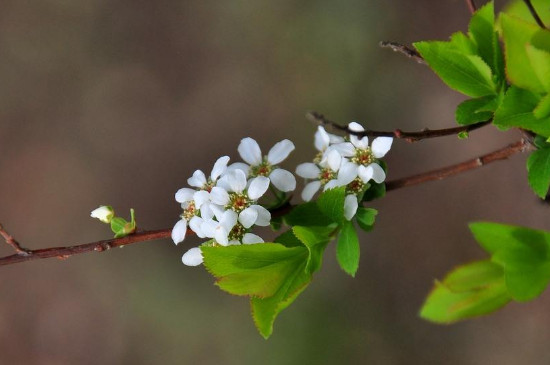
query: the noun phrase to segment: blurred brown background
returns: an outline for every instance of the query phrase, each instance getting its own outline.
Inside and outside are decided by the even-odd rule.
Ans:
[[[178,221],[179,207],[172,197],[197,167],[208,171],[217,157],[229,153],[235,160],[238,141],[247,135],[257,139],[266,152],[279,139],[291,138],[298,147],[286,165],[289,169],[312,156],[314,126],[304,120],[305,110],[316,110],[344,123],[356,119],[371,128],[412,130],[453,126],[454,108],[463,98],[443,85],[428,68],[377,46],[380,40],[394,40],[409,44],[415,40],[444,39],[457,30],[466,30],[469,14],[463,0],[428,1],[288,1],[152,1],[58,0],[28,1],[2,0],[0,10],[0,222],[25,245],[34,248],[89,242],[110,237],[110,229],[89,217],[89,212],[100,204],[111,204],[123,216],[133,206],[141,228],[166,228]],[[514,304],[490,317],[449,326],[438,326],[423,321],[416,315],[433,282],[455,265],[485,257],[467,230],[468,221],[489,220],[549,229],[548,206],[539,203],[526,184],[525,155],[517,157],[450,179],[395,191],[373,205],[380,211],[376,231],[362,236],[361,267],[355,280],[345,275],[335,263],[334,246],[328,248],[323,268],[312,284],[278,319],[271,340],[263,341],[254,327],[246,300],[219,291],[204,268],[185,268],[179,259],[184,251],[200,242],[192,237],[176,248],[169,240],[144,243],[99,254],[78,255],[65,261],[50,259],[0,268],[0,364],[174,364],[179,363],[230,364],[549,364],[550,297],[547,293],[533,303]],[[397,140],[387,158],[390,179],[453,163],[493,150],[518,138],[516,132],[500,133],[488,127],[463,141],[450,137],[410,144]],[[6,245],[0,245],[0,254],[10,254]]]

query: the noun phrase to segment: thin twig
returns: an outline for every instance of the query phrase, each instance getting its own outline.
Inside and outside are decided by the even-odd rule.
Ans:
[[[18,256],[22,256],[23,257],[31,255],[31,251],[22,247],[2,226],[0,223],[0,234],[4,239],[8,245],[10,245],[16,252]]]
[[[525,151],[529,143],[523,139],[522,140],[487,154],[450,166],[411,176],[400,179],[389,181],[386,184],[386,190],[390,191],[427,182],[436,180],[440,180],[467,171],[479,168],[496,161],[503,160],[517,153]]]
[[[477,10],[476,6],[474,2],[474,0],[466,0],[467,5],[469,10],[471,14],[475,13],[476,9]]]
[[[56,247],[26,251],[28,255],[17,254],[0,258],[0,266],[13,264],[47,258],[58,257],[56,258],[65,259],[73,255],[89,252],[102,252],[115,247],[121,247],[140,242],[169,238],[171,234],[171,228],[152,231],[145,231],[117,239],[112,239],[65,247]],[[408,177],[396,180],[391,180],[386,183],[386,191],[392,191],[401,188],[415,185],[430,181],[439,180],[464,172],[481,167],[493,162],[505,159],[516,153],[524,151],[527,147],[526,141],[522,140],[480,157],[447,167],[434,170],[429,172]],[[289,212],[294,207],[290,204],[287,204],[272,211],[272,216],[281,216]]]
[[[491,123],[491,120],[486,121],[466,126],[435,130],[425,129],[421,131],[413,132],[404,132],[399,129],[392,131],[381,131],[367,130],[360,132],[350,130],[347,126],[343,126],[337,123],[327,119],[321,114],[313,111],[306,114],[306,118],[318,125],[329,127],[329,129],[337,130],[343,132],[360,137],[366,136],[371,137],[387,136],[405,140],[408,142],[415,142],[424,139],[446,136],[451,135],[456,135],[463,132],[469,132],[485,126]]]
[[[405,45],[395,42],[385,41],[380,41],[379,46],[383,48],[388,48],[396,52],[403,54],[408,57],[416,61],[421,64],[426,64],[426,62],[419,53],[415,50]]]
[[[531,14],[539,26],[543,29],[547,29],[545,25],[534,7],[531,1],[532,0],[523,0],[526,5],[528,8]]]

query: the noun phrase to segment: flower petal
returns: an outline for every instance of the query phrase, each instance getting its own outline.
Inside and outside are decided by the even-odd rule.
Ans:
[[[238,220],[246,229],[250,228],[256,222],[258,215],[258,214],[257,210],[251,207],[249,207],[245,209],[239,214]]]
[[[227,191],[224,189],[220,187],[213,187],[210,193],[210,198],[213,203],[219,205],[223,206],[227,205],[230,201],[229,195]]]
[[[364,149],[368,147],[368,137],[365,137],[367,136],[361,138],[355,135],[351,134],[350,135],[350,140],[353,145],[358,148]],[[363,126],[356,122],[351,122],[348,126],[348,130],[355,132],[363,132],[364,130]]]
[[[333,144],[341,143],[345,142],[345,139],[343,137],[336,135],[328,133],[330,134],[328,134],[330,141],[330,143]]]
[[[201,191],[197,191],[193,196],[193,200],[195,201],[195,208],[200,209],[203,204],[210,201],[210,194],[208,191],[202,190]]]
[[[190,227],[192,231],[194,231],[199,238],[204,238],[205,236],[201,228],[202,225],[204,221],[204,219],[200,217],[196,216],[194,216],[189,222],[189,227]]]
[[[336,150],[335,149],[331,149],[331,150],[327,152],[326,157],[326,162],[325,162],[332,171],[338,171],[341,165],[342,161],[342,157],[340,153]]]
[[[381,158],[385,156],[390,149],[393,141],[393,138],[389,137],[378,137],[374,139],[372,143],[371,148],[373,155],[377,158]]]
[[[358,167],[358,175],[364,183],[368,183],[368,181],[372,179],[374,173],[373,169],[370,165],[366,167],[362,165]]]
[[[203,261],[203,258],[202,253],[199,247],[195,247],[190,249],[182,256],[182,261],[184,265],[191,266],[196,266],[200,265]]]
[[[246,162],[251,165],[259,165],[262,161],[262,156],[260,148],[258,144],[254,139],[248,137],[243,139],[242,139],[238,147],[238,151],[242,159]]]
[[[270,164],[275,165],[280,163],[287,158],[290,153],[296,148],[292,141],[288,140],[289,139],[284,139],[273,146],[270,150],[268,154],[267,159]]]
[[[327,147],[328,147],[330,143],[330,139],[329,135],[326,131],[322,126],[318,126],[317,132],[315,134],[314,138],[314,142],[315,148],[319,151],[325,151]]]
[[[210,177],[212,181],[216,181],[226,170],[227,169],[227,165],[230,159],[229,156],[222,156],[216,161],[212,169]]]
[[[243,237],[242,242],[244,244],[248,244],[263,243],[264,241],[262,238],[254,234],[250,233],[246,233]]]
[[[304,201],[310,201],[315,193],[319,190],[321,186],[321,182],[319,181],[312,181],[305,186],[302,192],[301,196]]]
[[[351,182],[357,177],[358,173],[358,166],[353,163],[349,162],[345,162],[347,163],[343,163],[339,170],[338,177],[340,184],[345,185],[349,184]]]
[[[221,218],[220,221],[220,226],[221,226],[229,233],[231,230],[236,224],[238,219],[238,215],[235,211],[231,210],[228,210],[223,213]]]
[[[249,207],[252,208],[256,210],[257,212],[257,218],[255,224],[258,226],[269,226],[271,218],[271,214],[267,209],[260,205],[253,205]]]
[[[318,178],[321,171],[317,165],[316,164],[307,162],[308,163],[302,163],[297,166],[296,170],[296,174],[301,177],[311,179]]]
[[[358,203],[356,195],[351,194],[346,196],[344,204],[344,216],[348,221],[351,220],[356,213],[358,207]]]
[[[196,190],[188,188],[182,188],[177,191],[175,195],[175,200],[180,203],[191,201]]]
[[[246,174],[244,175],[248,176],[250,168],[250,167],[248,164],[240,162],[236,162],[228,166],[226,173],[232,171],[237,170],[241,170]]]
[[[205,185],[207,181],[204,173],[200,170],[196,170],[193,174],[192,177],[187,180],[188,184],[191,186],[200,188],[204,186]]]
[[[215,230],[214,238],[216,242],[223,246],[227,246],[228,244],[228,236],[229,232],[223,227],[222,226],[218,226]]]
[[[247,185],[247,179],[245,173],[241,170],[237,169],[232,171],[226,175],[228,183],[232,192],[241,193],[243,192]]]
[[[373,170],[373,175],[372,179],[377,183],[381,183],[385,180],[386,176],[385,172],[384,171],[378,164],[374,163],[373,163],[369,165]]]
[[[171,237],[174,242],[176,245],[184,240],[186,235],[187,229],[187,221],[188,220],[182,219],[177,222],[173,228],[171,233]]]
[[[329,151],[333,149],[339,152],[341,156],[346,157],[350,157],[354,155],[355,153],[355,148],[353,144],[349,142],[343,142],[345,143],[340,143],[334,144],[329,147]]]
[[[209,202],[204,204],[203,204],[200,209],[200,214],[203,219],[208,220],[213,218],[214,217],[214,213],[212,209],[213,205],[214,207],[215,205]]]
[[[211,219],[209,220],[203,220],[203,221],[200,228],[204,236],[210,238],[214,238],[216,226],[217,227],[220,223],[215,221]]]
[[[211,204],[210,207],[212,210],[217,220],[220,221],[222,218],[225,211],[224,207],[216,204]]]
[[[356,122],[352,122],[348,124],[348,128],[350,131],[357,132],[362,132],[364,131],[364,127],[360,124]]]
[[[323,190],[324,191],[335,188],[339,186],[344,186],[347,184],[341,185],[339,181],[340,180],[334,179],[332,180],[331,180],[324,185]]]
[[[278,168],[278,169],[273,170],[269,176],[271,183],[279,190],[283,192],[289,192],[295,190],[296,186],[296,180],[293,174],[286,170]]]
[[[267,190],[269,186],[270,182],[269,178],[262,176],[258,176],[252,180],[249,187],[248,188],[248,197],[253,200],[256,200],[263,196],[264,194]]]

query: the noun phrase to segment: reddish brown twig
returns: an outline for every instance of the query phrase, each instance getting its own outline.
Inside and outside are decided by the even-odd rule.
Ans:
[[[394,51],[402,54],[412,59],[421,64],[426,64],[426,62],[419,53],[415,50],[405,45],[395,42],[385,41],[380,41],[379,46],[383,48],[388,48]]]
[[[491,123],[491,120],[486,121],[466,126],[462,126],[444,129],[433,130],[427,129],[415,132],[405,132],[398,129],[391,131],[382,131],[366,130],[362,132],[351,131],[347,126],[343,126],[326,118],[321,114],[314,111],[306,113],[306,118],[318,125],[324,126],[330,129],[343,132],[360,137],[366,136],[371,137],[387,136],[405,140],[408,142],[415,142],[420,140],[458,134],[464,132],[469,132],[485,126]]]
[[[474,0],[466,0],[466,3],[471,14],[475,13],[476,9],[477,10],[476,6],[474,2]]]
[[[25,251],[27,255],[21,254],[17,254],[0,258],[0,266],[13,264],[40,259],[56,257],[62,259],[68,258],[73,255],[89,252],[102,252],[111,248],[124,246],[140,242],[169,238],[171,234],[171,228],[152,231],[145,231],[122,238],[105,240],[84,244],[65,247],[55,247],[43,249]],[[425,173],[387,182],[385,190],[389,191],[430,181],[439,180],[467,171],[484,166],[492,162],[505,159],[516,153],[524,151],[527,145],[525,141],[523,140],[490,153],[471,160]],[[287,204],[271,212],[273,216],[282,216],[292,209],[292,205]]]
[[[386,190],[389,191],[426,182],[443,179],[466,171],[479,168],[493,162],[505,159],[517,153],[522,152],[526,149],[528,145],[526,141],[522,139],[522,140],[495,151],[467,161],[450,166],[408,177],[386,182]]]
[[[7,244],[11,246],[16,252],[16,256],[26,257],[30,255],[31,255],[31,251],[22,247],[2,226],[0,223],[0,235],[3,237]]]

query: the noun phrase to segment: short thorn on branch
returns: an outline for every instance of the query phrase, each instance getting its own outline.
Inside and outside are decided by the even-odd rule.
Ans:
[[[490,124],[491,120],[469,125],[444,129],[431,130],[427,128],[416,132],[405,132],[399,129],[392,131],[381,131],[367,130],[360,132],[350,130],[347,125],[345,126],[339,124],[328,119],[323,115],[314,111],[306,113],[306,118],[317,125],[328,127],[329,130],[334,130],[343,132],[360,137],[368,136],[369,137],[378,137],[382,136],[391,137],[398,139],[402,139],[408,142],[415,142],[424,139],[433,138],[451,135],[456,135],[463,132],[469,132]]]
[[[396,52],[403,54],[409,58],[410,58],[421,64],[426,64],[426,62],[419,53],[415,50],[409,47],[399,43],[395,42],[385,41],[380,41],[379,46],[383,48],[388,48]]]
[[[32,255],[32,251],[22,247],[3,227],[0,223],[0,235],[4,238],[5,242],[13,248],[17,254],[18,255],[24,256],[28,256]]]

